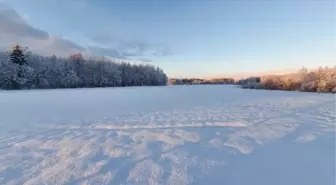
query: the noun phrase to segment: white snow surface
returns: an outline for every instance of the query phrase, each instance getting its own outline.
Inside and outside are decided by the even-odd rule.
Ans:
[[[198,85],[192,86],[142,87],[86,89],[12,91],[0,91],[0,185],[75,185],[83,184],[102,185],[106,184],[173,185],[199,184],[228,185],[335,185],[335,95],[331,94],[253,90],[241,89],[235,86],[225,85]]]

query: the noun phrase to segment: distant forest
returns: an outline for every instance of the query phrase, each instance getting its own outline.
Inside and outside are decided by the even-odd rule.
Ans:
[[[170,78],[168,83],[172,85],[189,85],[206,84],[234,84],[235,82],[233,78],[224,78],[208,79],[190,78]]]
[[[269,75],[261,77],[252,77],[245,79],[240,80],[236,83],[243,86],[243,88],[254,89],[282,90],[291,91],[313,92],[330,93],[336,93],[336,67],[320,67],[319,69],[308,71],[307,69],[303,68],[296,73],[287,74],[281,75]]]
[[[209,84],[233,84],[240,85],[242,88],[251,89],[282,90],[289,91],[315,92],[326,93],[336,93],[336,67],[321,67],[317,69],[309,71],[305,68],[300,69],[297,73],[293,73],[281,75],[270,75],[260,76],[251,77],[239,80],[235,80],[231,78],[203,79],[195,78],[171,78],[168,80],[168,84],[175,85],[186,85]]]
[[[49,57],[37,55],[30,52],[18,45],[14,45],[10,51],[6,52],[0,52],[0,89],[5,89],[9,90],[16,89],[39,89],[62,88],[100,87],[151,86],[158,86],[167,85],[168,81],[167,75],[159,68],[151,65],[145,65],[141,64],[137,65],[123,62],[119,63],[108,60],[97,60],[89,59],[85,60],[81,54],[74,54],[68,57],[61,57],[51,56]]]

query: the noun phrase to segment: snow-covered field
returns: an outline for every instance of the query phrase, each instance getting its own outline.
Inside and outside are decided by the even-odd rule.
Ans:
[[[182,185],[186,184],[237,185],[335,185],[335,95],[308,93],[253,90],[240,89],[233,86],[209,86],[184,86],[84,89],[15,91],[0,91],[0,184],[34,185],[57,184],[75,185],[80,184],[161,184]]]

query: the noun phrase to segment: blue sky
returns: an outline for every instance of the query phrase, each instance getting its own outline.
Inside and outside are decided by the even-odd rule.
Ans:
[[[164,69],[171,76],[222,76],[226,74],[300,68],[301,66],[314,67],[321,65],[331,66],[336,64],[335,51],[335,0],[160,0],[42,0],[0,0],[8,4],[33,27],[43,30],[58,38],[66,39],[81,46],[91,48],[91,52],[96,51],[99,55],[108,53],[110,48],[118,48],[118,52],[134,49],[138,52],[126,55],[148,60]]]

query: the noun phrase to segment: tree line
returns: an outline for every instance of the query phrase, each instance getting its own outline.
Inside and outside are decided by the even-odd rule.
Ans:
[[[11,51],[7,52],[0,52],[0,89],[39,89],[62,88],[100,87],[114,87],[137,86],[159,86],[166,85],[168,81],[167,75],[159,68],[151,65],[137,64],[139,65],[123,62],[119,63],[108,60],[87,59],[85,60],[81,54],[74,54],[69,57],[61,57],[51,56],[49,57],[37,55],[32,53],[18,45],[14,45]]]
[[[280,75],[269,75],[261,77],[252,77],[238,81],[237,84],[242,85],[243,88],[256,89],[280,90],[293,91],[313,92],[336,93],[336,67],[321,67],[315,70],[308,71],[305,67],[295,73]]]
[[[188,85],[205,84],[234,84],[234,79],[230,78],[224,78],[208,79],[190,78],[173,78],[169,79],[169,84],[174,85]]]

